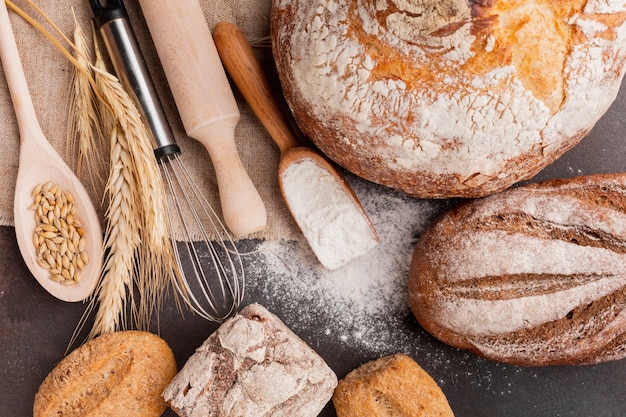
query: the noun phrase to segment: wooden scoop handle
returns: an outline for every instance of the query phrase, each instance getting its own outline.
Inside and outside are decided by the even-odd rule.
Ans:
[[[233,234],[241,236],[260,231],[265,227],[267,218],[265,206],[241,162],[234,139],[234,134],[240,115],[234,96],[215,47],[211,33],[198,0],[138,0],[149,29],[187,134],[202,143],[207,150],[215,167],[223,212],[226,223]]]
[[[291,149],[299,145],[271,90],[262,68],[245,36],[236,25],[228,22],[220,22],[215,26],[213,34],[214,41],[223,64],[236,85],[254,112],[280,149],[282,156]]]

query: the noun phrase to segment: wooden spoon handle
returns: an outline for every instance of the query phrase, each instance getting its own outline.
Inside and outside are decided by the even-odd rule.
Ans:
[[[22,136],[26,138],[30,136],[24,134],[33,127],[39,129],[38,121],[21,62],[10,20],[5,2],[2,0],[2,5],[0,5],[0,59],[7,82],[17,119],[19,130]]]
[[[223,212],[227,225],[235,235],[240,236],[259,231],[265,227],[267,218],[265,207],[257,190],[248,175],[239,157],[234,138],[235,128],[240,116],[236,101],[218,55],[202,9],[198,0],[139,0],[140,5],[149,29],[187,134],[202,143],[208,151],[216,171]]]
[[[262,68],[245,36],[236,25],[228,22],[220,22],[215,26],[213,34],[215,44],[223,64],[236,85],[254,112],[280,149],[282,155],[294,147],[298,146],[298,142],[272,93],[268,82],[263,72]]]

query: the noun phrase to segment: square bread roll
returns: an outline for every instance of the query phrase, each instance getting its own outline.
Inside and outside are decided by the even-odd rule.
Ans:
[[[321,357],[274,315],[257,303],[246,307],[237,315],[220,326],[191,357],[164,392],[163,397],[180,417],[236,416],[240,417],[285,416],[313,417],[318,415],[331,398],[338,378]]]

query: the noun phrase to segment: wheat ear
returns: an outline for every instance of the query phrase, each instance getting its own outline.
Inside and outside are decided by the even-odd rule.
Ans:
[[[68,155],[74,155],[76,159],[75,164],[77,173],[88,176],[94,189],[98,189],[104,181],[101,171],[102,162],[104,158],[104,153],[102,147],[104,142],[96,104],[96,98],[87,77],[80,71],[74,68],[69,98],[67,139]],[[75,57],[80,66],[85,68],[92,77],[93,73],[91,66],[90,51],[86,35],[74,15],[75,28],[74,33]]]
[[[137,285],[140,294],[139,317],[143,322],[138,323],[138,328],[147,328],[149,319],[156,312],[160,310],[165,291],[174,277],[175,261],[172,243],[170,239],[167,200],[162,175],[154,154],[150,136],[146,135],[129,142],[129,147],[133,156],[137,171],[142,174],[137,177],[137,186],[138,192],[141,196],[141,211],[143,215],[143,227],[141,231],[141,238],[143,243],[139,249],[140,268]]]
[[[165,190],[160,171],[153,153],[151,138],[141,117],[132,100],[116,78],[98,68],[95,72],[99,82],[99,87],[109,102],[113,115],[125,136],[133,172],[133,185],[136,196],[137,227],[135,231],[139,237],[141,244],[135,253],[138,271],[135,275],[135,283],[139,294],[137,311],[134,311],[135,323],[138,328],[147,328],[153,313],[159,310],[164,294],[173,276],[174,255],[167,224],[167,210]]]
[[[140,237],[137,231],[142,226],[139,211],[139,196],[136,189],[136,175],[128,144],[128,138],[125,130],[118,121],[119,114],[113,114],[105,119],[110,135],[110,170],[105,192],[109,202],[106,214],[107,221],[104,244],[107,255],[104,261],[99,284],[93,299],[98,305],[89,338],[127,328],[126,316],[129,302],[133,307],[133,283],[137,274],[135,258],[141,243]],[[106,71],[104,62],[99,52],[97,52],[94,70],[96,83],[103,96],[109,98],[109,106],[101,111],[106,114],[108,109],[117,110],[117,79]],[[141,123],[137,123],[138,129],[142,127]]]
[[[111,133],[111,164],[110,173],[106,188],[106,193],[109,198],[109,204],[107,212],[108,223],[106,229],[104,242],[109,254],[105,258],[99,284],[94,297],[98,304],[93,326],[89,338],[102,334],[110,333],[127,328],[127,324],[125,320],[129,296],[132,304],[132,294],[133,278],[136,274],[135,255],[140,243],[139,237],[135,232],[137,228],[136,207],[137,200],[132,182],[133,176],[126,138],[122,129],[116,124]]]

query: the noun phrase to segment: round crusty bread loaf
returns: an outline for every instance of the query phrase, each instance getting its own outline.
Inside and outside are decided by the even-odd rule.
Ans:
[[[625,69],[626,32],[624,3],[599,0],[491,0],[487,1],[451,0],[357,0],[341,2],[334,0],[275,0],[272,7],[271,26],[273,52],[284,94],[299,127],[328,157],[359,176],[422,198],[478,197],[500,191],[521,180],[530,178],[580,141],[615,100]]]
[[[158,417],[164,412],[167,406],[161,395],[165,388],[176,374],[176,364],[174,356],[166,342],[157,336],[148,332],[134,331],[124,331],[101,336],[86,343],[72,352],[61,361],[44,380],[35,397],[33,412],[33,417],[110,417],[126,416],[141,417]]]
[[[340,380],[333,397],[333,404],[339,417],[444,417],[453,417],[453,413],[443,392],[432,377],[411,358],[404,354],[395,354],[369,362],[352,371],[344,379]]]
[[[409,275],[409,293],[412,312],[426,330],[447,344],[470,351],[493,360],[528,366],[559,364],[590,364],[626,358],[626,174],[612,174],[553,181],[513,188],[498,194],[463,204],[442,215],[421,236],[415,249]]]

